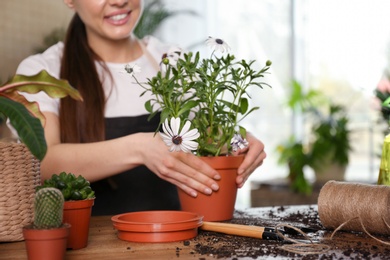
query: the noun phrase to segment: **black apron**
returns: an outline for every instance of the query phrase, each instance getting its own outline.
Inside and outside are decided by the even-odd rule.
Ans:
[[[95,203],[92,209],[92,215],[114,215],[129,212],[151,210],[179,210],[180,208],[176,186],[161,179],[144,166],[140,166],[129,171],[124,172],[109,178],[92,183],[91,186],[96,195]],[[159,120],[159,115],[157,115],[150,121],[147,120],[148,115],[135,117],[106,118],[106,140],[112,139],[139,132],[154,132],[158,126]]]

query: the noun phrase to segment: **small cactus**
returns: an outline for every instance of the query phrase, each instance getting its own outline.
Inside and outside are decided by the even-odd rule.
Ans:
[[[40,229],[57,228],[62,225],[63,216],[63,212],[64,198],[62,193],[58,188],[43,188],[37,191],[35,195],[34,208],[34,227]]]

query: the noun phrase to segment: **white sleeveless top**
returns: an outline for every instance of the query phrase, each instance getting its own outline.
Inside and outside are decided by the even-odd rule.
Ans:
[[[109,77],[102,78],[103,87],[106,94],[106,106],[105,117],[109,118],[113,117],[136,116],[148,114],[144,107],[145,102],[151,98],[150,92],[140,97],[140,95],[145,90],[135,82],[134,78],[124,71],[125,64],[111,63],[106,64],[113,77],[113,83]],[[59,78],[60,67],[64,44],[60,42],[47,49],[44,53],[31,56],[22,61],[17,70],[16,74],[29,75],[37,74],[40,70],[45,70],[54,77]],[[141,72],[136,75],[138,81],[146,83],[148,78],[151,78],[156,75],[158,68],[158,64],[161,60],[162,55],[168,52],[172,45],[164,44],[152,36],[148,36],[140,41],[144,51],[142,56],[136,60],[129,63],[132,67],[135,63],[141,68]],[[41,112],[52,112],[59,115],[59,99],[53,99],[43,92],[35,94],[30,94],[22,93],[28,100],[38,102]],[[102,67],[98,64],[98,73],[102,76]]]

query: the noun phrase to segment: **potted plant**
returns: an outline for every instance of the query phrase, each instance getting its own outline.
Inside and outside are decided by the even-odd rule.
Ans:
[[[293,136],[289,137],[289,141],[281,144],[276,148],[280,155],[278,163],[287,165],[289,169],[289,176],[292,189],[298,193],[302,193],[307,195],[311,194],[312,189],[311,185],[305,178],[303,170],[305,166],[311,167],[315,171],[316,179],[316,186],[320,187],[327,181],[331,179],[336,180],[343,180],[346,168],[349,161],[349,152],[351,151],[350,132],[345,107],[331,102],[324,96],[322,92],[315,90],[304,91],[302,86],[297,82],[293,80],[290,96],[286,104],[291,110],[299,112],[309,124],[309,132],[306,137],[299,140]],[[298,173],[299,179],[290,178]],[[298,168],[292,169],[291,164]]]
[[[40,184],[39,162],[44,158],[47,148],[43,127],[45,119],[38,106],[35,102],[30,102],[19,92],[34,93],[43,91],[51,97],[56,98],[61,98],[68,95],[77,100],[82,100],[78,91],[70,86],[66,80],[59,80],[51,76],[45,70],[32,76],[15,75],[12,79],[0,87],[0,113],[3,117],[8,118],[12,126],[16,130],[21,141],[21,143],[8,142],[0,141],[0,173],[3,181],[0,184],[0,194],[3,199],[0,203],[0,219],[5,220],[0,227],[0,242],[17,241],[23,240],[22,229],[24,225],[31,223],[33,216],[33,199],[35,191],[35,187]],[[16,219],[14,216],[20,216]]]
[[[29,260],[41,260],[64,259],[66,249],[67,239],[69,233],[70,225],[66,223],[63,225],[63,212],[64,198],[61,192],[55,188],[44,188],[36,192],[34,202],[34,220],[33,224],[23,227],[23,234],[25,239],[27,254]]]
[[[292,136],[284,143],[277,146],[277,150],[280,154],[278,161],[279,164],[284,164],[288,166],[288,177],[291,189],[295,192],[306,195],[310,195],[312,192],[312,188],[311,184],[305,177],[304,172],[304,168],[310,165],[310,157],[307,150],[303,144]]]
[[[68,239],[67,248],[76,250],[77,249],[85,248],[88,244],[89,226],[92,208],[94,203],[95,195],[94,191],[91,189],[90,182],[80,175],[77,177],[72,173],[61,172],[60,174],[53,174],[50,179],[45,180],[42,185],[38,186],[37,190],[49,187],[53,187],[58,189],[62,192],[65,201],[64,205],[63,220],[71,225],[70,233]]]
[[[223,220],[230,219],[233,214],[237,188],[235,182],[238,165],[244,160],[242,156],[232,157],[232,152],[247,145],[245,128],[239,125],[240,121],[248,115],[259,108],[258,106],[250,107],[250,100],[249,88],[254,87],[262,88],[269,85],[262,81],[272,62],[267,61],[264,67],[259,70],[255,69],[255,61],[237,60],[234,55],[228,54],[218,55],[218,51],[223,52],[228,51],[229,47],[223,40],[210,37],[206,41],[214,50],[209,58],[201,58],[199,52],[184,53],[178,49],[166,54],[161,61],[161,71],[146,83],[137,82],[146,89],[143,94],[150,92],[154,97],[145,103],[145,107],[152,117],[160,113],[160,124],[156,132],[162,127],[160,134],[166,144],[170,147],[170,151],[177,151],[192,152],[214,167],[214,160],[223,162],[220,171],[222,177],[219,183],[220,189],[210,196],[199,194],[196,199],[179,189],[179,196],[183,210],[201,213],[205,220]],[[137,80],[135,75],[139,68],[126,66],[125,70]],[[201,206],[190,208],[184,201],[200,201]],[[214,200],[221,198],[224,203],[230,200],[227,212],[223,212],[222,203]],[[212,212],[205,212],[201,207],[209,206]],[[226,181],[229,188],[222,187]],[[205,198],[207,202],[202,201]]]
[[[345,171],[349,161],[349,154],[352,149],[350,141],[350,131],[348,127],[349,120],[346,115],[346,111],[345,107],[341,105],[330,104],[327,108],[328,111],[322,112],[318,108],[313,109],[314,121],[312,128],[311,153],[311,159],[310,166],[314,169],[316,176],[316,184],[321,186],[329,180],[335,180],[340,181],[344,180]]]

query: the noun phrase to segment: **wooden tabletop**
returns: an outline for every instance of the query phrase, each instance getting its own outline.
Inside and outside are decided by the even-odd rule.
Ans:
[[[187,241],[164,243],[133,243],[118,239],[116,231],[113,227],[110,216],[92,217],[91,222],[88,246],[82,250],[67,250],[65,259],[80,259],[84,260],[113,259],[195,259],[199,260],[208,259],[292,259],[346,259],[350,258],[363,259],[384,259],[390,255],[390,247],[382,244],[362,233],[338,232],[332,240],[328,239],[332,231],[324,231],[318,218],[317,205],[308,205],[306,206],[296,206],[253,208],[242,211],[236,211],[234,217],[229,223],[251,225],[274,226],[281,223],[302,227],[309,227],[321,230],[309,236],[318,243],[327,245],[330,249],[325,253],[308,255],[297,254],[286,251],[282,242],[263,240],[245,237],[240,237],[212,232],[200,231],[197,237]],[[20,242],[0,243],[0,259],[27,259],[24,241]],[[383,236],[381,239],[389,240]]]

